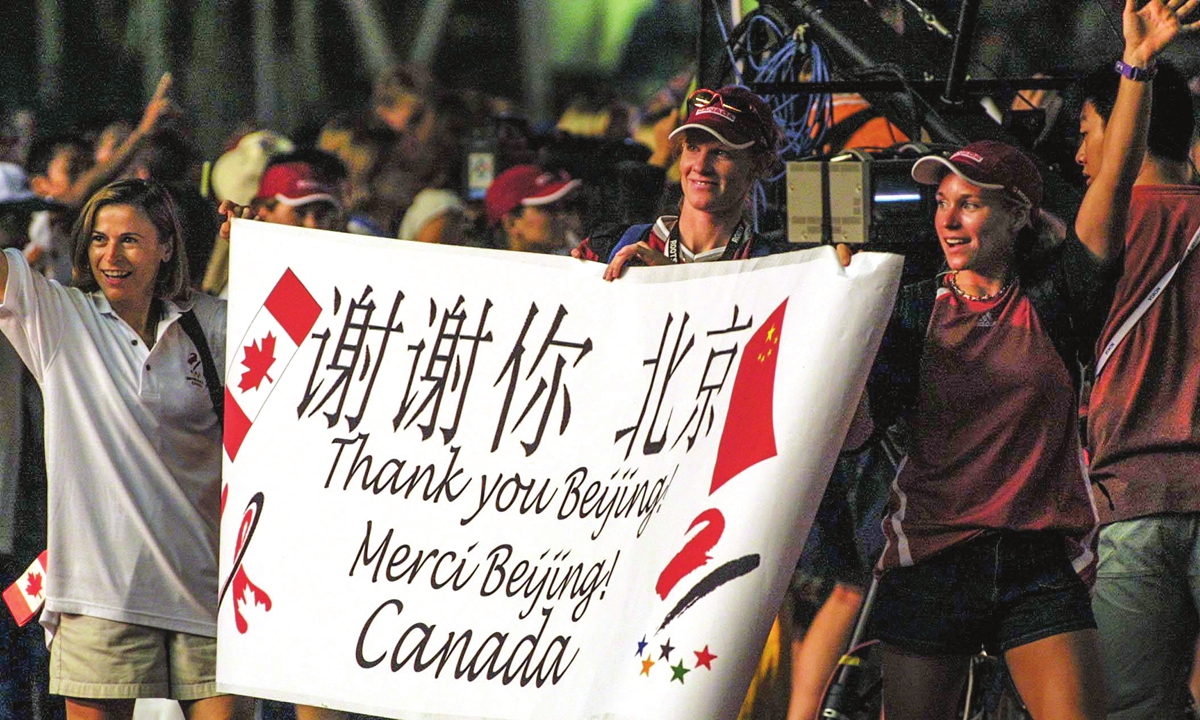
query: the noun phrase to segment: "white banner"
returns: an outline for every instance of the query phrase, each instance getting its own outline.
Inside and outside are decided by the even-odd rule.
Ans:
[[[562,258],[407,243],[236,221],[232,246],[225,471],[221,541],[218,684],[222,691],[397,717],[734,719],[861,392],[893,301],[901,267],[900,257],[863,253],[843,270],[829,247],[748,261],[631,270],[613,284],[601,280],[602,265]]]

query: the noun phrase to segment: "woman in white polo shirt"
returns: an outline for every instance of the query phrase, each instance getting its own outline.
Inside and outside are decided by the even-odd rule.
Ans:
[[[181,701],[188,718],[226,718],[250,714],[250,704],[215,694],[215,654],[217,587],[217,535],[220,505],[221,425],[214,406],[223,373],[225,302],[190,292],[181,233],[174,205],[163,187],[151,182],[126,179],[103,188],[87,202],[73,231],[76,287],[68,288],[33,273],[18,251],[0,254],[0,327],[42,387],[45,398],[49,546],[46,603],[42,624],[56,631],[51,647],[51,692],[65,696],[68,718],[130,718],[137,697],[171,697]]]

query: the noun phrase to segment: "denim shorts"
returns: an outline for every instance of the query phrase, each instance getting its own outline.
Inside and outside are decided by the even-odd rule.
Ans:
[[[871,617],[872,636],[904,652],[925,656],[973,655],[984,649],[994,656],[1047,637],[1096,627],[1087,588],[1072,567],[1063,537],[1055,532],[990,531],[981,536],[955,546],[911,566],[889,570],[881,576]]]

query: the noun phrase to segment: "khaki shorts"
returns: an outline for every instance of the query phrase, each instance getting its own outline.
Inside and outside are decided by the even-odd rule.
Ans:
[[[63,614],[51,646],[49,693],[68,697],[94,699],[169,698],[184,701],[197,700],[217,695],[215,679],[216,639],[86,616]]]

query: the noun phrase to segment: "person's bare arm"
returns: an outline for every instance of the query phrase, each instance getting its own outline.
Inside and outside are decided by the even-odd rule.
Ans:
[[[171,102],[167,96],[172,84],[171,73],[165,73],[160,80],[153,97],[147,105],[139,124],[123,142],[114,149],[112,155],[107,161],[97,164],[79,176],[64,195],[55,199],[72,208],[81,207],[93,193],[116,178],[126,167],[133,158],[135,153],[155,130],[171,108]]]
[[[1103,164],[1086,192],[1075,222],[1076,233],[1085,246],[1101,261],[1108,261],[1117,256],[1122,248],[1131,192],[1145,156],[1151,104],[1151,84],[1122,78],[1115,104],[1104,129]],[[1200,28],[1200,20],[1184,26],[1179,19],[1193,12],[1200,0],[1149,0],[1140,10],[1136,9],[1136,0],[1126,0],[1123,16],[1124,49],[1123,61],[1132,66],[1145,68],[1180,34],[1192,32]]]

